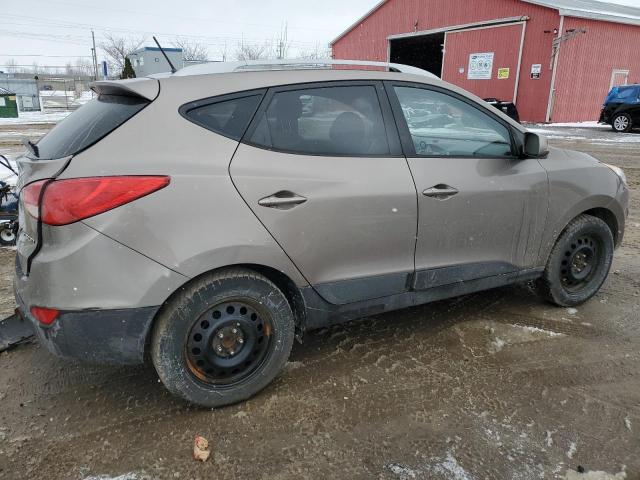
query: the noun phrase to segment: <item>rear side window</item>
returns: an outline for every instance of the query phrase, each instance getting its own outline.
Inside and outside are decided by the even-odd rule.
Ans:
[[[261,115],[249,143],[261,147],[287,152],[314,155],[337,156],[373,156],[390,155],[390,150],[380,105],[375,88],[371,86],[337,86],[311,89],[285,91],[274,94],[267,109]]]
[[[37,143],[37,159],[56,159],[79,153],[103,138],[137,113],[150,103],[147,99],[136,97],[109,95],[100,95],[67,117]]]
[[[205,128],[235,140],[240,140],[247,128],[263,96],[259,94],[212,103],[202,106],[191,108],[186,108],[182,113],[189,120]]]

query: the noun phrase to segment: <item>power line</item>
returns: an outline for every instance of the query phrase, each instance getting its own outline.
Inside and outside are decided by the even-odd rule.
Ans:
[[[118,27],[112,27],[101,25],[89,24],[77,22],[63,21],[18,15],[0,14],[0,17],[4,17],[20,18],[30,20],[32,27],[34,22],[42,25],[51,27],[83,29],[87,30],[93,28],[108,31],[150,36],[154,34],[159,36],[178,37],[182,37],[205,42],[210,41],[206,45],[217,46],[222,46],[226,42],[232,41],[239,42],[243,41],[243,37],[236,34],[210,36],[212,35],[198,35],[170,32],[144,31]],[[71,35],[67,34],[62,36],[58,34],[59,40],[74,44],[76,39],[79,41],[85,36]],[[290,45],[296,47],[310,47],[314,46],[316,42],[306,41],[289,41]],[[14,31],[12,36],[32,36],[51,37],[52,34],[44,35],[35,33],[19,32]],[[244,39],[245,43],[250,43],[256,46],[264,43],[265,37],[259,38],[255,37],[250,40]],[[274,32],[272,37],[277,37],[278,33]],[[10,25],[10,23],[5,22],[4,25]]]
[[[207,16],[190,17],[171,14],[171,20],[182,20],[190,22],[202,22],[208,24],[219,24],[223,25],[236,24],[248,27],[266,27],[270,29],[276,29],[281,28],[281,25],[262,23],[251,23],[243,21],[236,21],[231,19],[217,20]],[[143,11],[109,7],[97,5],[90,7],[94,10],[103,10],[112,13],[126,13],[166,19],[166,16],[148,11]],[[310,26],[306,23],[302,27],[289,26],[289,29],[296,30],[307,31],[311,30],[328,32],[333,32],[333,29],[321,28]],[[79,22],[73,22],[69,21],[52,19],[52,21],[68,24],[84,25],[86,27],[98,27],[94,24],[83,24]],[[4,16],[8,17],[19,18],[40,19],[40,17],[31,17],[20,15],[1,13],[0,17]],[[77,7],[85,8],[86,5],[70,2],[66,2],[57,0],[56,5],[64,4]]]

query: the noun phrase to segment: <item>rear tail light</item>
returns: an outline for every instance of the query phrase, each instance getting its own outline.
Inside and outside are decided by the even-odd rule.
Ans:
[[[45,183],[50,180],[45,180],[37,181],[28,185],[22,190],[21,195],[23,204],[26,212],[34,218],[38,218],[39,202],[42,189]]]
[[[170,182],[170,176],[112,176],[110,177],[92,177],[60,180],[51,182],[46,186],[42,200],[41,214],[42,220],[45,224],[56,226],[67,225],[105,212],[150,194],[167,186]],[[43,180],[27,185],[23,191],[23,202],[26,210],[33,218],[38,218],[38,206],[43,186],[49,180]]]
[[[31,314],[43,325],[48,326],[52,324],[58,317],[60,312],[57,309],[42,307],[33,306],[30,310]]]

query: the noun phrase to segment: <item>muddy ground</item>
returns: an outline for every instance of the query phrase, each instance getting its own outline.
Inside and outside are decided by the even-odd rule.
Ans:
[[[99,479],[262,479],[324,478],[365,479],[529,479],[563,478],[580,467],[640,479],[640,190],[640,134],[619,137],[610,132],[575,129],[553,129],[550,139],[554,144],[589,152],[601,159],[625,168],[632,190],[632,211],[623,247],[616,254],[614,271],[597,297],[577,310],[559,309],[541,302],[524,286],[506,288],[388,314],[309,334],[302,345],[295,346],[288,368],[271,386],[249,402],[214,411],[190,407],[166,393],[152,367],[124,368],[89,366],[55,358],[34,343],[0,355],[0,478]],[[10,290],[13,251],[0,252],[0,306],[5,314],[13,308]],[[194,435],[207,436],[212,446],[212,459],[203,465],[190,459]],[[4,151],[15,152],[15,147],[5,143]]]

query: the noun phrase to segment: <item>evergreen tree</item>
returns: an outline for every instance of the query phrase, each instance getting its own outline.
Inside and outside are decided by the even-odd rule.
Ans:
[[[136,78],[136,75],[129,58],[125,58],[125,62],[123,70],[120,76],[121,80],[122,79]]]

